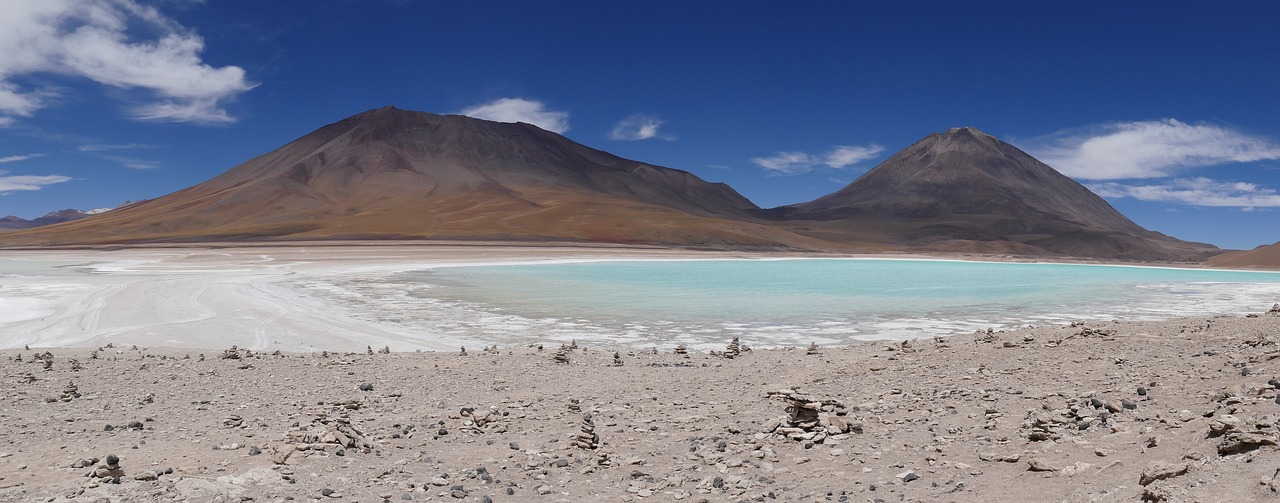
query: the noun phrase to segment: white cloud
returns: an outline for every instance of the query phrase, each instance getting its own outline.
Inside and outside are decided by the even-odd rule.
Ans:
[[[127,144],[111,144],[93,143],[79,146],[77,149],[83,152],[94,152],[120,150],[151,149],[163,148],[159,145],[133,143]]]
[[[37,154],[17,155],[2,157],[0,157],[0,163],[18,162],[40,157],[46,155],[42,153],[35,153]]]
[[[17,175],[7,176],[7,171],[0,171],[0,195],[4,195],[16,191],[32,191],[39,190],[49,185],[66,182],[72,179],[66,176],[56,175],[37,176],[31,175]]]
[[[521,98],[502,98],[495,101],[474,106],[463,110],[460,114],[475,118],[503,122],[523,122],[532,124],[546,130],[560,134],[567,132],[569,128],[568,119],[570,115],[566,112],[548,110],[544,104],[538,101],[528,100]]]
[[[664,122],[655,116],[644,114],[634,114],[620,120],[609,133],[609,138],[615,140],[644,140],[654,138],[669,140],[674,140],[673,136],[661,134],[659,129]]]
[[[1280,159],[1280,144],[1222,126],[1207,124],[1189,124],[1172,119],[1113,124],[1096,128],[1087,133],[1061,134],[1037,141],[1026,150],[1050,166],[1071,177],[1092,180],[1103,180],[1168,177],[1188,169],[1234,162],[1249,162]]]
[[[1280,196],[1275,189],[1265,188],[1252,183],[1238,182],[1223,182],[1202,177],[1173,179],[1166,182],[1138,185],[1109,182],[1088,186],[1091,190],[1103,197],[1116,198],[1132,198],[1145,201],[1173,203],[1198,206],[1252,208],[1265,207],[1280,207]]]
[[[819,166],[825,166],[837,169],[848,167],[872,158],[884,151],[883,147],[874,144],[866,146],[837,146],[825,153],[816,155],[798,151],[786,152],[779,152],[771,156],[752,158],[752,162],[776,174],[799,174],[808,172]]]
[[[226,101],[255,87],[245,79],[245,70],[235,66],[214,67],[203,62],[199,56],[204,48],[203,39],[152,7],[135,0],[6,0],[0,3],[0,114],[10,121],[15,117],[29,117],[42,107],[50,91],[42,89],[24,89],[13,79],[30,74],[50,73],[82,78],[114,88],[145,90],[156,102],[135,105],[129,114],[136,119],[210,124],[233,122],[233,118],[221,107]]]

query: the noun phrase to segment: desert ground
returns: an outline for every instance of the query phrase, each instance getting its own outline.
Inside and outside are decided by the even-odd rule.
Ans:
[[[725,349],[707,353],[667,347],[641,351],[578,340],[578,346],[469,347],[464,355],[452,340],[435,347],[415,346],[402,334],[384,332],[299,306],[270,288],[271,278],[351,266],[350,250],[339,247],[295,247],[288,250],[163,248],[108,252],[86,266],[83,250],[5,252],[0,259],[36,259],[94,268],[217,270],[223,280],[186,283],[178,274],[119,284],[103,274],[49,306],[23,306],[27,314],[55,308],[41,317],[10,322],[0,354],[3,394],[0,419],[0,501],[728,501],[1264,501],[1280,499],[1280,309],[1260,306],[1257,314],[1149,322],[1093,322],[897,342],[814,348],[754,348],[751,340],[725,341]],[[689,252],[612,249],[485,248],[461,244],[431,253],[394,246],[364,249],[359,262],[372,269],[399,268],[414,260],[489,262],[549,258],[689,256]],[[134,308],[108,316],[88,306],[106,300]],[[0,286],[34,288],[8,276]]]

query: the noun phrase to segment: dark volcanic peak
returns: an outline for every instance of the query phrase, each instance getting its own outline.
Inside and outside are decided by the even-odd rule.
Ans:
[[[1120,258],[1201,259],[1211,247],[1185,243],[1144,230],[1085,187],[1011,145],[971,127],[957,127],[942,133],[931,134],[886,160],[840,191],[807,203],[781,208],[777,211],[790,220],[827,222],[817,227],[823,236],[833,240],[841,233],[861,234],[890,242],[926,247],[990,252],[1002,248],[991,245],[1001,243],[1009,253],[1030,254],[1042,253]],[[1178,250],[1163,250],[1168,245]]]

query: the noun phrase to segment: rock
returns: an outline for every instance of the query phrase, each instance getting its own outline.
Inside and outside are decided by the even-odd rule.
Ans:
[[[1010,454],[1004,455],[995,453],[987,452],[985,453],[979,453],[979,459],[983,461],[994,462],[1000,462],[1015,463],[1021,459],[1021,454]]]
[[[896,477],[904,483],[908,483],[920,478],[914,471],[908,470],[908,471],[900,473]]]
[[[1033,458],[1028,461],[1028,470],[1036,472],[1056,472],[1061,471],[1061,468],[1055,466],[1036,458]]]
[[[567,364],[570,362],[568,354],[570,349],[565,345],[561,345],[561,347],[555,352],[553,356],[553,360],[557,363],[562,364]]]
[[[677,345],[674,351],[675,354],[683,356],[688,359],[688,350],[686,345],[682,344]]]
[[[459,485],[455,485],[450,488],[450,496],[456,499],[463,499],[467,497],[468,493],[463,486]]]
[[[284,465],[292,454],[296,451],[296,447],[291,444],[280,447],[276,447],[272,455],[272,462],[276,465]]]
[[[547,495],[552,492],[552,488],[548,485],[540,485],[535,488],[535,492],[540,495]]]
[[[145,481],[152,481],[157,480],[159,476],[156,472],[148,470],[141,472],[134,476],[134,480]]]
[[[811,356],[815,355],[819,355],[820,353],[819,349],[815,342],[811,342],[811,344],[807,350],[805,354]]]
[[[1223,436],[1223,439],[1218,448],[1219,455],[1224,456],[1252,451],[1265,446],[1269,446],[1273,447],[1277,446],[1277,439],[1275,434],[1258,431],[1249,432],[1231,431]]]
[[[1185,463],[1174,464],[1162,462],[1153,462],[1146,467],[1140,476],[1139,484],[1145,486],[1157,481],[1176,477],[1185,474],[1189,470],[1189,466]]]
[[[358,387],[359,391],[364,391],[366,392],[373,391],[374,388],[372,384],[368,383],[361,383]]]

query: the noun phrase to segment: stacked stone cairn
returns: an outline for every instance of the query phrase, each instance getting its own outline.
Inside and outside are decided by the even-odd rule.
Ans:
[[[118,482],[118,477],[122,477],[126,474],[120,465],[118,456],[112,454],[107,455],[105,463],[97,466],[94,470],[87,474],[87,477],[103,479],[113,479]]]
[[[1277,303],[1265,314],[1273,316],[1280,316],[1280,303]]]
[[[680,355],[686,358],[689,358],[689,354],[687,346],[682,343],[677,345],[674,351],[675,354]]]
[[[591,414],[584,414],[583,416],[580,433],[575,438],[574,445],[583,449],[593,450],[599,447],[599,437],[595,432],[594,425]]]
[[[741,345],[738,337],[736,335],[727,346],[724,354],[725,358],[732,359],[737,357],[741,355]]]
[[[767,396],[783,398],[787,402],[786,416],[779,419],[766,431],[793,440],[819,444],[830,438],[843,438],[851,433],[863,433],[862,421],[848,415],[850,410],[839,401],[832,399],[819,399],[793,388],[770,392]]]
[[[615,352],[613,356],[613,366],[623,366],[623,362],[622,360],[619,352]]]
[[[69,382],[58,397],[55,399],[47,399],[46,402],[54,402],[56,401],[69,402],[74,398],[79,398],[78,388],[73,382]]]
[[[311,424],[304,429],[295,430],[286,434],[286,439],[299,450],[312,449],[323,450],[325,445],[336,445],[344,448],[363,449],[371,449],[375,446],[366,439],[365,435],[356,428],[346,414],[341,412],[331,415],[327,412],[320,412],[313,420]]]
[[[806,351],[806,355],[819,355],[820,351],[818,347],[815,342],[811,342],[811,344]]]
[[[562,345],[555,353],[553,357],[556,363],[567,364],[569,363],[568,353],[570,349],[567,345]]]

